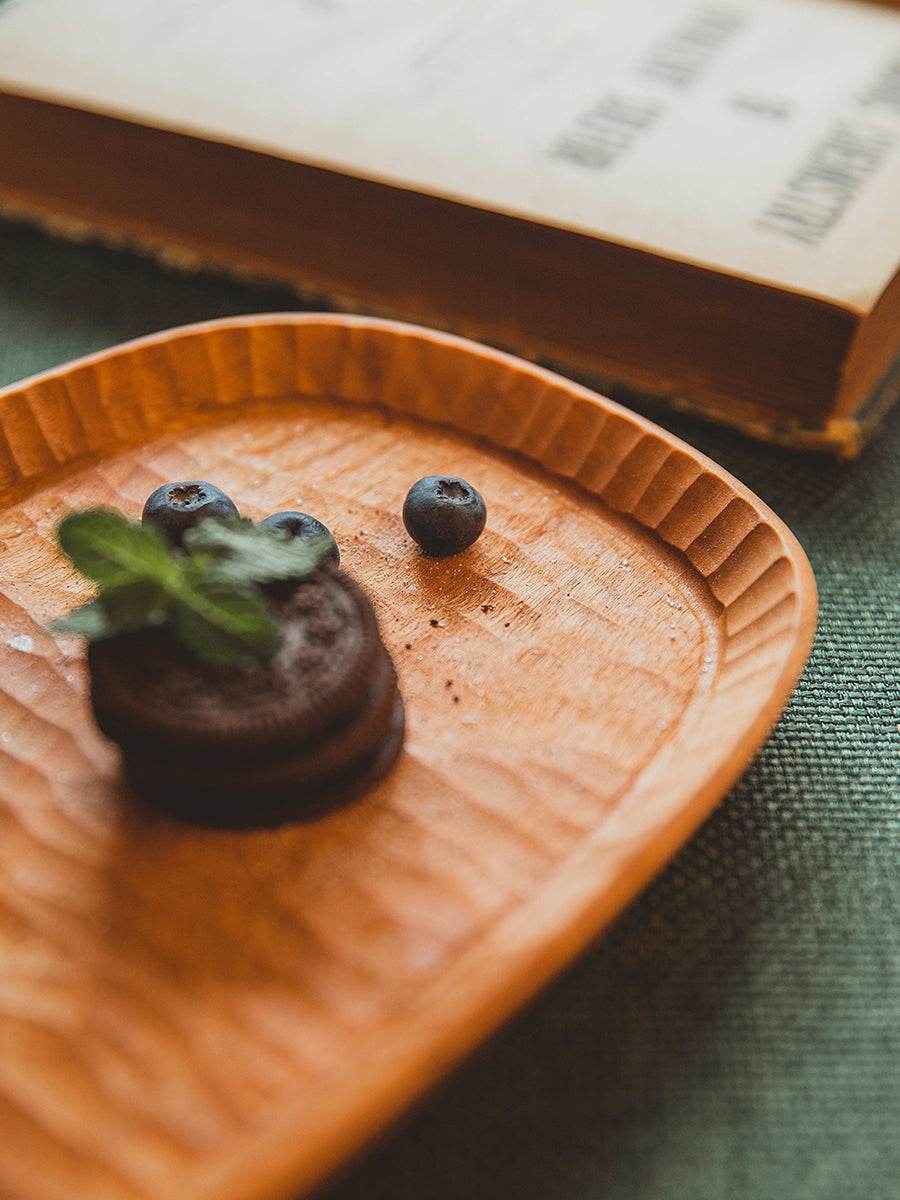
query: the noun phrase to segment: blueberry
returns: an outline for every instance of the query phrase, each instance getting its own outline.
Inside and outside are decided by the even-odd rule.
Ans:
[[[330,539],[330,545],[321,562],[339,565],[340,559],[339,548],[331,531],[318,519],[308,514],[300,512],[285,511],[273,514],[259,522],[259,526],[279,530],[285,530],[294,536],[303,540],[322,537]]]
[[[463,479],[443,476],[428,476],[417,481],[410,489],[404,502],[402,513],[404,525],[411,536],[428,555],[442,556],[457,553],[474,543],[484,527],[486,519],[486,508],[484,500],[477,490]]]
[[[201,481],[184,481],[161,485],[149,496],[143,508],[142,521],[156,526],[173,545],[180,545],[185,531],[201,521],[239,515],[237,507],[227,495],[214,485]]]

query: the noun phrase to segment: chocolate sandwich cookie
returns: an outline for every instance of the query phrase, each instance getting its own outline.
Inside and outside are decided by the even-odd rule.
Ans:
[[[390,769],[403,744],[404,712],[393,663],[382,641],[371,602],[359,586],[342,571],[327,567],[272,599],[282,633],[280,648],[269,662],[225,670],[199,665],[165,629],[150,629],[89,645],[92,707],[101,730],[120,744],[127,776],[134,791],[149,804],[172,815],[205,825],[233,828],[265,827],[315,816],[357,797]]]

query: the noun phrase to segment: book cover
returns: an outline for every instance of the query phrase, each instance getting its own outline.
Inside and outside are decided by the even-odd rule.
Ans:
[[[893,397],[899,304],[892,285],[900,265],[900,13],[853,0],[635,0],[631,3],[445,0],[425,6],[406,0],[325,0],[259,5],[247,0],[186,4],[171,0],[17,0],[0,8],[0,86],[8,96],[113,117],[132,125],[248,152],[247,169],[271,159],[459,207],[460,237],[483,238],[491,270],[521,279],[521,292],[556,286],[562,309],[582,307],[589,289],[570,286],[579,243],[604,292],[602,329],[576,310],[571,319],[585,331],[570,344],[529,312],[513,313],[502,286],[492,315],[429,295],[429,284],[380,288],[343,265],[367,231],[329,215],[333,270],[312,254],[267,255],[235,236],[234,262],[400,315],[450,325],[688,403],[772,436],[852,447],[865,423]],[[0,197],[10,209],[67,211],[63,183],[45,197],[0,165]],[[506,235],[515,224],[574,236],[559,243],[560,257],[536,271],[526,243]],[[6,110],[6,139],[24,155],[32,130],[25,109]],[[809,382],[772,332],[783,308]],[[439,248],[414,252],[408,270],[440,275]],[[264,219],[268,197],[243,190],[233,203]],[[321,218],[314,195],[305,209],[302,194],[297,224]],[[227,239],[219,235],[204,257],[227,260]],[[221,221],[231,201],[227,192],[207,199]],[[177,219],[159,230],[162,244],[180,242]],[[392,253],[399,262],[405,253],[403,232],[395,230]],[[472,211],[506,219],[482,228]],[[617,295],[624,330],[608,319]],[[732,365],[719,341],[733,330]],[[535,232],[533,245],[550,254],[546,233]],[[140,212],[139,188],[121,207]],[[662,299],[652,289],[671,290],[671,320]],[[709,333],[689,333],[685,311]],[[112,201],[97,203],[98,227]],[[428,222],[428,208],[409,211]]]

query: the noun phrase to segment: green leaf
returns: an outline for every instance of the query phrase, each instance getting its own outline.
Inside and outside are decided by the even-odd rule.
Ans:
[[[330,538],[299,539],[286,532],[257,527],[247,520],[205,521],[185,533],[183,551],[174,552],[155,528],[132,523],[113,511],[97,509],[70,514],[57,530],[60,546],[77,568],[99,586],[101,594],[96,600],[57,622],[52,630],[97,639],[164,624],[204,663],[219,666],[237,666],[252,657],[265,658],[276,650],[280,632],[257,585],[278,580],[300,580],[314,572],[333,545]]]
[[[223,667],[240,665],[250,657],[267,658],[277,649],[279,637],[278,627],[270,615],[264,599],[257,591],[216,581],[205,581],[184,590],[173,604],[169,622],[173,632],[201,661],[209,665]]]
[[[102,600],[97,598],[75,609],[49,624],[48,629],[53,635],[74,636],[81,637],[91,641],[112,637],[119,631],[110,619]]]
[[[98,640],[164,623],[171,602],[163,589],[153,581],[137,581],[103,594],[52,623],[49,628],[52,633],[80,636],[88,640]]]
[[[302,539],[283,531],[262,528],[249,522],[236,524],[217,521],[203,521],[185,534],[184,544],[191,556],[208,555],[214,560],[210,577],[235,584],[248,583],[259,584],[281,580],[303,579],[314,572],[330,549],[331,539],[326,537]]]
[[[133,524],[117,513],[102,508],[70,513],[59,526],[57,537],[61,548],[78,570],[104,589],[115,589],[142,579],[154,579],[164,584],[176,574],[178,565],[165,542],[155,529]]]
[[[109,619],[119,632],[128,632],[165,623],[167,615],[172,605],[172,599],[167,589],[160,583],[151,579],[133,581],[103,593],[99,599],[105,610]]]

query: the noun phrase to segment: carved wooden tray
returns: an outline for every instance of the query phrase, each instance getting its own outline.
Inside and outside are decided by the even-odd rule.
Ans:
[[[715,465],[646,421],[550,373],[467,341],[388,321],[304,314],[219,321],[144,339],[43,375],[0,394],[0,580],[0,957],[0,1193],[8,1200],[259,1200],[298,1194],[371,1134],[501,1021],[609,921],[700,822],[751,758],[784,704],[808,652],[816,616],[813,575],[794,538],[761,502]],[[250,835],[199,831],[146,815],[120,786],[116,754],[94,729],[85,706],[81,647],[49,637],[42,625],[87,595],[53,550],[53,529],[67,507],[107,503],[135,516],[155,485],[179,477],[218,482],[253,519],[287,507],[314,512],[336,532],[344,563],[372,593],[408,704],[408,743],[392,775],[358,804],[317,823]],[[489,526],[472,549],[449,560],[424,559],[405,534],[399,510],[409,484],[427,473],[461,474],[484,493]]]

